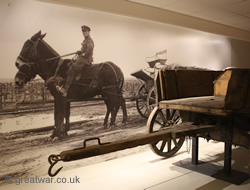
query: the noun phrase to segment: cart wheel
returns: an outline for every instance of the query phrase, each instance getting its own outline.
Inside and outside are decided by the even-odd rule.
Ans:
[[[149,91],[147,97],[147,107],[149,114],[150,114],[155,107],[156,105],[156,97],[154,85]]]
[[[153,111],[151,113],[148,120],[147,125],[147,132],[149,133],[153,133],[158,131],[163,130],[174,124],[182,123],[181,122],[181,118],[179,112],[180,111],[174,110],[164,109],[160,109],[156,106]],[[180,137],[182,138],[168,138],[159,142],[150,144],[149,145],[152,151],[158,155],[165,157],[170,157],[176,153],[181,147],[185,139],[185,137]]]
[[[149,92],[145,86],[146,85],[142,85],[139,89],[137,94],[136,97],[137,97],[136,100],[136,107],[139,113],[142,117],[147,118],[149,117],[151,111],[149,110],[148,109],[147,104],[147,100],[148,92]]]

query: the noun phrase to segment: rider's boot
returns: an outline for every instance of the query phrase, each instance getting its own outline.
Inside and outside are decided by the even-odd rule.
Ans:
[[[64,97],[68,96],[67,95],[67,90],[64,88],[57,85],[56,84],[56,88],[59,93]]]
[[[68,90],[72,82],[75,75],[74,72],[70,71],[69,70],[68,74],[64,87],[61,87],[57,85],[56,88],[59,93],[62,93],[60,94],[64,97],[66,97],[68,93]]]

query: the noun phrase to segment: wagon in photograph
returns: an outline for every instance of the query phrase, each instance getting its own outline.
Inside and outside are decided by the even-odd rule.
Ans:
[[[164,67],[167,59],[165,59],[166,54],[168,50],[163,50],[165,51],[157,52],[154,56],[150,57],[146,57],[146,62],[148,63],[149,67],[140,70],[130,74],[135,77],[136,77],[141,84],[135,96],[136,106],[138,112],[142,117],[147,118],[149,118],[148,117],[155,106],[155,98],[154,83],[154,79],[156,72]]]

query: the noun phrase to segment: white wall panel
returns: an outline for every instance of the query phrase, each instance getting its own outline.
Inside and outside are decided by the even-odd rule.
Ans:
[[[90,10],[65,6],[30,0],[2,0],[0,3],[0,14],[2,30],[0,31],[1,67],[5,68],[0,71],[1,78],[13,78],[17,70],[15,67],[15,60],[21,49],[23,43],[35,33],[41,29],[47,35],[44,40],[52,46],[61,55],[70,53],[80,49],[83,38],[81,32],[80,26],[85,24],[91,27],[91,35],[95,43],[94,58],[94,62],[112,61],[121,67],[126,77],[130,76],[131,72],[148,66],[145,61],[145,57],[154,55],[157,52],[167,49],[167,63],[170,64],[174,63],[186,66],[191,66],[206,67],[212,69],[222,69],[231,65],[231,60],[230,39],[222,36],[180,27],[127,17]]]

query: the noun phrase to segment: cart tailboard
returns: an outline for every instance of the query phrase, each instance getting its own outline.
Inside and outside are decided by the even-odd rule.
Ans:
[[[232,69],[234,70],[229,70],[224,73],[226,73],[231,71],[231,76],[228,82],[228,84],[227,91],[225,97],[225,105],[224,109],[229,110],[236,110],[244,108],[249,110],[250,112],[250,69]]]

